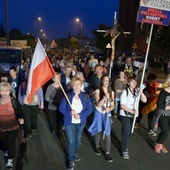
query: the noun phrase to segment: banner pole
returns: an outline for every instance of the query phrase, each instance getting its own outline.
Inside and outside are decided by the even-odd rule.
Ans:
[[[149,38],[147,49],[146,53],[144,66],[141,80],[140,87],[142,87],[143,82],[146,69],[147,61],[149,52],[150,46],[152,35],[154,24],[151,24],[151,26]],[[131,132],[132,134],[134,132],[134,128],[136,120],[136,116],[137,117],[135,114],[132,127]],[[140,98],[137,102],[138,102],[137,105],[136,109],[137,108],[138,110],[139,102]]]

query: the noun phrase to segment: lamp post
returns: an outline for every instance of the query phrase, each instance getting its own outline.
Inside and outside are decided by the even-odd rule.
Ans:
[[[39,17],[34,21],[35,33],[35,40],[37,37],[37,21],[41,21],[42,20],[41,17]]]
[[[11,45],[9,43],[9,26],[8,13],[8,0],[5,0],[5,10],[6,24],[6,37],[7,45]]]
[[[44,32],[43,34],[44,38],[45,41],[43,42],[45,42],[44,47],[47,48],[47,36]]]
[[[81,45],[83,45],[83,40],[82,42],[83,38],[83,31],[82,33],[83,29],[82,31],[83,24],[82,21],[78,18],[76,18],[76,22],[79,22],[80,24],[80,37]]]

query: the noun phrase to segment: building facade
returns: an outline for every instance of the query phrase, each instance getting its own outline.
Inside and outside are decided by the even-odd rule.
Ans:
[[[134,50],[132,48],[135,42],[136,26],[137,17],[137,13],[139,6],[140,0],[120,0],[119,11],[119,23],[125,32],[130,32],[130,34],[127,34],[127,38],[126,39],[122,36],[119,37],[118,42],[118,49],[122,51],[130,51]]]

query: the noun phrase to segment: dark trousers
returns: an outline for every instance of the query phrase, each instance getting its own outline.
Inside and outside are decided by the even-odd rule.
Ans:
[[[56,112],[56,110],[48,110],[48,112],[50,123],[49,121],[50,125],[50,129],[51,131],[55,130],[57,117]]]
[[[133,118],[126,117],[124,116],[120,116],[120,118],[122,126],[122,131],[121,146],[121,151],[123,152],[127,152],[128,150],[128,142],[131,132],[131,130],[133,122]]]
[[[26,135],[30,134],[32,133],[32,129],[37,129],[38,117],[39,110],[39,106],[37,105],[26,105],[24,104],[23,108],[25,116],[25,127]]]
[[[48,110],[49,117],[50,121],[50,128],[51,132],[53,129],[54,131],[57,126],[57,135],[60,139],[61,135],[63,122],[63,114],[61,113],[57,110]]]
[[[8,154],[8,158],[11,159],[13,159],[15,156],[15,147],[16,139],[18,135],[19,130],[17,128],[17,130],[5,132],[0,132],[0,149],[4,151],[6,151],[7,149]]]
[[[155,114],[156,110],[153,110],[155,111],[150,111],[152,112],[148,113],[147,118],[148,116],[148,126],[149,130],[153,130],[154,126],[154,120],[155,116],[156,112]],[[142,112],[141,111],[144,106],[146,106],[146,104],[141,102],[139,104],[139,114],[137,118],[136,119],[136,123],[140,123],[141,120],[143,116],[142,117]]]
[[[148,114],[148,126],[149,130],[153,130],[154,126],[154,120],[155,114],[155,110],[149,113]]]
[[[61,113],[57,110],[57,135],[60,139],[61,136],[63,123],[63,114]]]
[[[137,118],[136,119],[136,123],[140,123],[140,122],[142,118],[143,117],[142,112],[141,113],[143,107],[147,105],[146,104],[142,102],[139,102],[139,110],[138,108],[139,113]]]
[[[159,119],[159,125],[161,129],[160,135],[159,133],[157,140],[156,141],[156,143],[163,144],[168,135],[170,126],[170,116],[161,116]]]

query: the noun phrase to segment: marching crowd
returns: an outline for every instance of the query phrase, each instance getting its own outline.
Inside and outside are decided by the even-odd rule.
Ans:
[[[128,144],[129,139],[133,126],[134,117],[136,119],[134,128],[137,129],[143,116],[148,116],[148,133],[153,136],[157,136],[156,130],[160,127],[161,131],[156,140],[155,147],[155,152],[158,153],[162,152],[167,153],[168,151],[164,145],[167,136],[168,136],[170,120],[170,76],[165,80],[166,86],[158,94],[157,89],[162,86],[157,81],[157,76],[154,72],[148,74],[144,83],[140,85],[139,67],[135,67],[131,57],[127,57],[123,54],[117,57],[114,62],[113,66],[110,70],[110,60],[108,57],[105,61],[96,59],[95,55],[87,53],[83,56],[79,55],[73,55],[68,53],[64,55],[56,52],[48,55],[55,71],[56,75],[33,95],[31,103],[27,102],[26,94],[29,72],[31,61],[29,57],[26,61],[22,60],[18,71],[13,65],[9,70],[9,74],[1,74],[0,93],[0,149],[4,151],[4,155],[7,159],[6,166],[7,169],[13,169],[13,161],[15,154],[15,143],[20,127],[23,126],[26,140],[30,140],[32,135],[36,134],[39,109],[44,109],[48,112],[49,120],[49,127],[52,133],[57,132],[57,136],[60,140],[63,128],[67,139],[67,153],[68,157],[67,166],[69,170],[74,169],[75,161],[80,161],[79,149],[83,130],[88,121],[88,131],[94,138],[95,147],[94,151],[96,155],[101,155],[100,144],[100,138],[103,137],[105,145],[105,158],[108,163],[114,161],[110,155],[111,135],[112,116],[118,117],[122,124],[121,147],[121,154],[124,159],[129,159]],[[109,77],[109,71],[111,71],[111,77]]]

